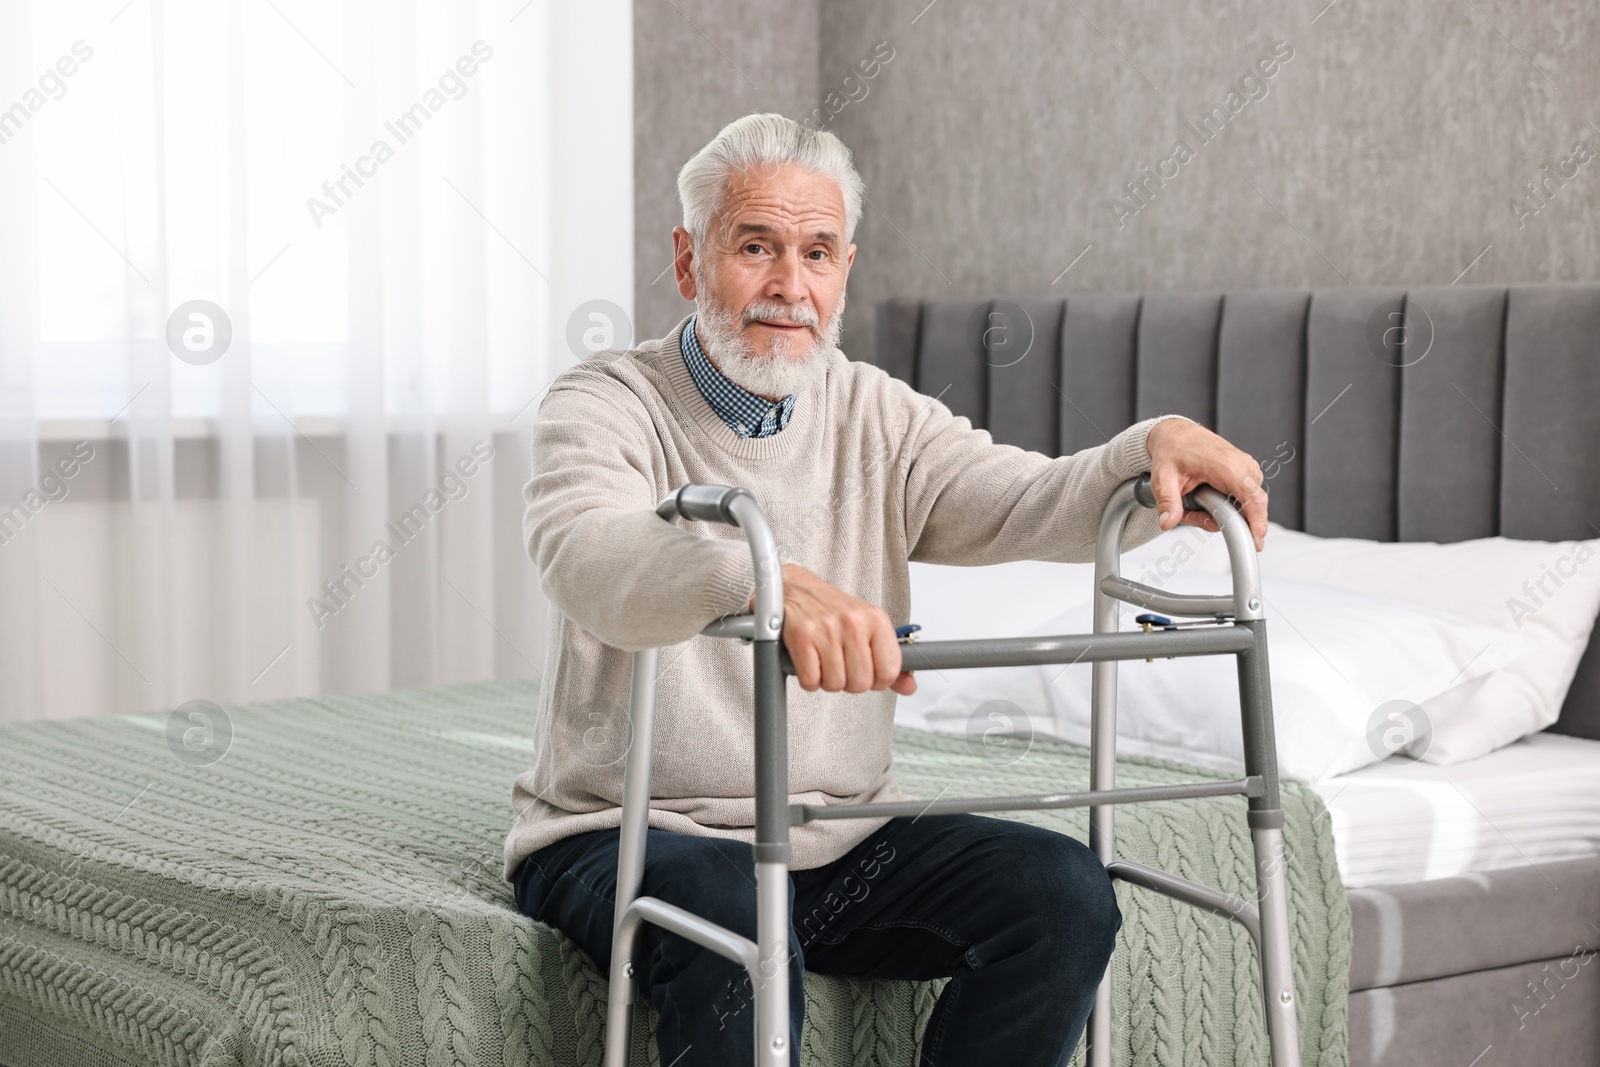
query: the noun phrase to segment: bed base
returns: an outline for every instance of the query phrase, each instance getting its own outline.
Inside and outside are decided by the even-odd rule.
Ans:
[[[1173,595],[1120,577],[1120,544],[1132,507],[1157,505],[1146,473],[1119,485],[1103,513],[1096,550],[1094,631],[1086,635],[911,643],[902,646],[905,669],[953,669],[1087,661],[1093,664],[1090,790],[1076,793],[815,806],[788,803],[785,682],[794,669],[780,643],[783,602],[781,567],[774,534],[751,494],[736,487],[686,485],[658,505],[659,516],[731,524],[742,529],[752,554],[756,586],[754,613],[720,620],[702,631],[707,636],[738,638],[751,644],[754,662],[757,937],[754,941],[682,908],[641,894],[648,812],[658,649],[633,653],[630,704],[632,740],[626,757],[605,1055],[605,1067],[627,1067],[637,983],[636,960],[641,923],[652,922],[742,965],[755,988],[754,1060],[761,1067],[789,1065],[788,898],[789,826],[825,819],[1078,807],[1090,809],[1090,844],[1113,877],[1230,918],[1245,927],[1256,945],[1272,1067],[1299,1067],[1300,1059],[1264,610],[1253,538],[1244,518],[1224,494],[1205,484],[1184,497],[1185,509],[1209,512],[1221,530],[1230,556],[1233,586],[1229,596]],[[1125,659],[1222,654],[1237,657],[1246,773],[1241,780],[1119,790],[1115,785],[1116,664]],[[1116,858],[1114,812],[1116,804],[1229,795],[1246,797],[1256,869],[1255,903],[1159,869]],[[1099,987],[1086,1032],[1089,1067],[1109,1067],[1112,1025],[1109,971]],[[1208,620],[1215,625],[1118,633],[1118,601],[1173,615]]]
[[[1490,1067],[1543,1067],[1547,1064],[1600,1066],[1600,923],[1600,855],[1588,856],[1409,883],[1383,884],[1347,890],[1353,938],[1349,982],[1349,1067]]]

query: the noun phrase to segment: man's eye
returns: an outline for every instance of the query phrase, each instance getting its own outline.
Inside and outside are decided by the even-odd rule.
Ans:
[[[820,257],[818,261],[826,260],[828,257],[827,251],[822,249],[816,249],[808,254],[816,257]]]
[[[745,246],[745,251],[750,252],[759,253],[763,251],[762,246],[756,243],[752,243]]]

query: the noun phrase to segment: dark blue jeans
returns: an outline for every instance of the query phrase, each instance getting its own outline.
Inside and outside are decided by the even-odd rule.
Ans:
[[[790,873],[791,1062],[798,1067],[803,1009],[802,971],[917,980],[950,977],[930,1017],[919,1063],[936,1067],[989,1063],[998,1055],[1010,1067],[1065,1067],[1078,1043],[1122,920],[1108,874],[1086,845],[1066,835],[1021,823],[973,814],[894,818],[835,862]],[[752,986],[742,967],[646,922],[642,928],[641,982],[659,1013],[657,1040],[662,1065],[719,1067],[750,1062],[754,1011]],[[515,894],[520,911],[569,935],[606,974],[610,967],[619,831],[610,828],[568,837],[530,855],[516,873]],[[722,838],[691,836],[652,828],[648,831],[643,891],[756,938],[754,871],[751,846]]]

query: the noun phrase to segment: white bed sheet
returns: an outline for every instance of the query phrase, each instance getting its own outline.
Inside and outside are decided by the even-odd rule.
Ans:
[[[1454,764],[1377,764],[1325,780],[1316,787],[1328,806],[1342,879],[1347,887],[1426,880],[1518,866],[1533,866],[1600,853],[1600,742],[1540,732],[1478,758]]]

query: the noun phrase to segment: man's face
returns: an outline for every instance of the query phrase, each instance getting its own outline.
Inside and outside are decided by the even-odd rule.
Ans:
[[[794,165],[752,169],[731,176],[702,248],[695,248],[688,232],[681,227],[674,228],[675,268],[680,294],[697,302],[712,327],[707,352],[723,372],[742,385],[741,374],[760,387],[751,391],[764,394],[807,379],[801,364],[820,363],[837,342],[845,285],[856,246],[844,244],[845,214],[842,194],[835,181]]]

